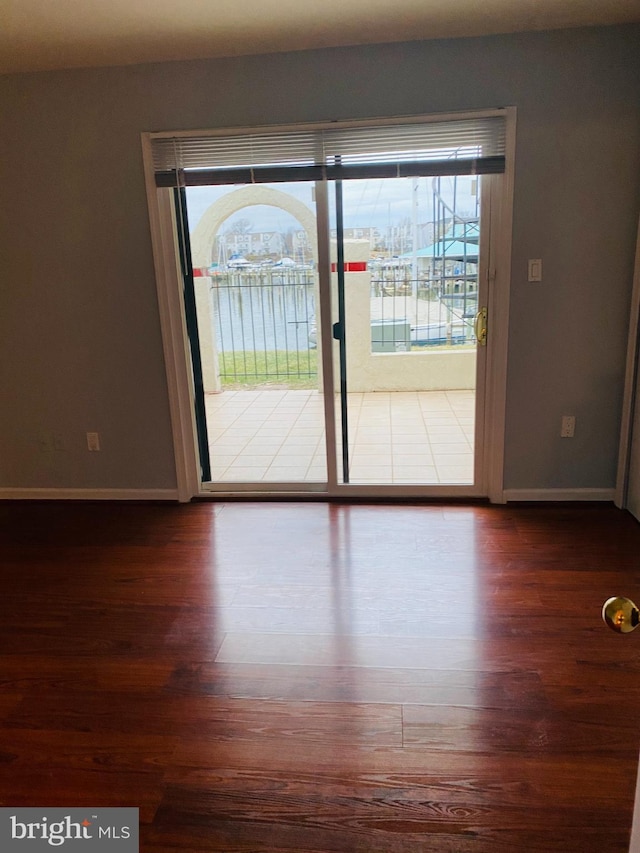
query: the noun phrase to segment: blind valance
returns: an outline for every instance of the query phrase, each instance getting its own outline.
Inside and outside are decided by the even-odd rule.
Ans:
[[[397,123],[311,126],[300,129],[263,129],[253,132],[174,135],[152,135],[151,144],[156,184],[162,187],[377,178],[495,173],[505,171],[505,115],[491,114],[474,118],[438,120],[414,120]]]

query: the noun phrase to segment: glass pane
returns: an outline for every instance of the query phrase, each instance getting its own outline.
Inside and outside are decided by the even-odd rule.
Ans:
[[[327,481],[323,400],[318,365],[316,304],[318,292],[315,205],[311,184],[297,184],[189,188],[187,192],[190,235],[196,288],[213,482],[256,483]]]
[[[474,321],[478,308],[478,273],[480,234],[480,190],[477,176],[348,181],[343,184],[349,459],[349,483],[406,485],[473,484],[476,356]],[[331,223],[334,260],[336,234],[335,213]]]

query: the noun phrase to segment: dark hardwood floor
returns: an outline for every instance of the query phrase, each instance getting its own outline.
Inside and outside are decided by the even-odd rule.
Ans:
[[[603,600],[616,593],[640,598],[640,527],[630,516],[607,505],[510,507],[245,503],[170,505],[0,503],[0,537],[2,598],[0,700],[0,806],[138,806],[141,819],[141,850],[156,853],[195,851],[287,851],[295,853],[532,853],[612,853],[628,847],[640,738],[640,632],[623,637],[606,630],[599,616]]]

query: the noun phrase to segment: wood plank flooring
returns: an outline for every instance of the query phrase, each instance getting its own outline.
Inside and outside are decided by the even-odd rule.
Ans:
[[[321,853],[602,853],[627,850],[640,742],[640,632],[623,637],[606,630],[599,617],[603,600],[617,593],[640,599],[640,525],[612,506],[348,505],[317,503],[203,503],[186,506],[7,502],[0,505],[2,616],[0,623],[0,806],[138,806],[141,814],[141,850],[156,853],[195,851]]]

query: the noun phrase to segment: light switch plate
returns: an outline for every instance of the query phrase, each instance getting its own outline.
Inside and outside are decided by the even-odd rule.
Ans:
[[[542,282],[542,259],[528,259],[528,282]]]

